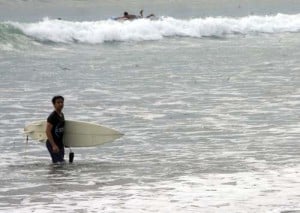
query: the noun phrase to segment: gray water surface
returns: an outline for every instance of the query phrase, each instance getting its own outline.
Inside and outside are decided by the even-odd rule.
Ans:
[[[200,38],[182,37],[172,37],[154,41],[106,42],[99,44],[39,42],[32,37],[0,51],[0,147],[2,151],[0,167],[0,212],[7,212],[168,212],[270,212],[295,211],[300,209],[299,149],[300,70],[299,66],[300,50],[299,33],[255,34]],[[26,143],[22,130],[25,125],[35,120],[45,119],[52,110],[51,97],[57,94],[65,96],[65,119],[95,122],[119,130],[125,134],[121,139],[98,147],[75,149],[75,164],[52,165],[45,145],[31,140]]]

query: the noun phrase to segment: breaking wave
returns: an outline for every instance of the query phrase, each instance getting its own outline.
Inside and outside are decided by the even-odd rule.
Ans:
[[[89,22],[77,22],[62,20],[50,19],[46,18],[40,22],[30,23],[10,22],[0,23],[0,39],[6,41],[11,40],[15,40],[22,35],[34,40],[42,42],[67,43],[72,43],[76,42],[81,43],[95,44],[110,41],[136,41],[159,40],[168,37],[192,37],[196,38],[207,37],[225,37],[229,35],[239,34],[243,35],[254,34],[263,34],[265,33],[272,34],[294,32],[300,32],[300,14],[290,15],[278,14],[273,16],[250,16],[238,18],[218,17],[196,18],[186,20],[169,17],[162,17],[156,20],[142,19],[131,21],[124,21],[104,20]]]

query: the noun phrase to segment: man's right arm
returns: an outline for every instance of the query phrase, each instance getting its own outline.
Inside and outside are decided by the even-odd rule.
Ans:
[[[50,143],[52,147],[53,152],[55,153],[59,152],[59,149],[55,143],[51,133],[51,131],[53,127],[53,125],[51,123],[47,122],[46,131],[46,133],[48,140]]]

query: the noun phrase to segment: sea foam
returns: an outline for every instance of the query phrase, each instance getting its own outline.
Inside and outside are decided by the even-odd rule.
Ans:
[[[83,22],[77,22],[62,20],[55,20],[47,18],[39,22],[33,23],[29,23],[9,22],[10,25],[27,36],[42,42],[46,42],[73,43],[73,42],[94,44],[101,43],[108,41],[136,41],[159,40],[168,37],[192,37],[196,38],[207,37],[223,37],[236,34],[240,35],[257,34],[267,33],[271,34],[291,32],[300,32],[300,14],[290,15],[282,14],[278,14],[273,16],[250,16],[238,18],[220,17],[195,18],[186,20],[169,17],[162,17],[156,20],[142,19],[131,21],[122,21],[106,20]]]

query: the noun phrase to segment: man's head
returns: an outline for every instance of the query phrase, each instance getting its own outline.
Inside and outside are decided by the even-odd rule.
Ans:
[[[127,17],[128,16],[128,12],[124,12],[124,16]]]
[[[53,107],[54,105],[55,110],[59,111],[63,111],[62,110],[64,106],[64,97],[62,96],[54,96],[52,99]]]

